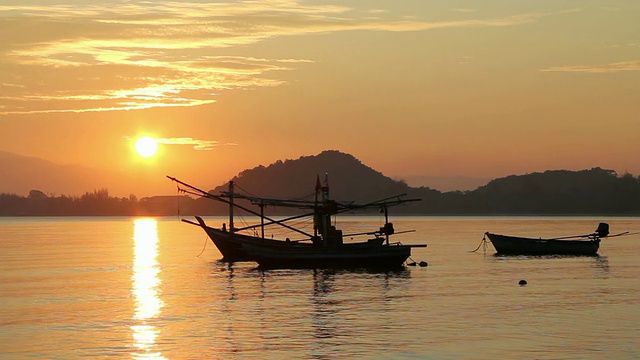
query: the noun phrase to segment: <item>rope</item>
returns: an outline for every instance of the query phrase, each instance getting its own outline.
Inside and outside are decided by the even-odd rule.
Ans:
[[[259,196],[248,191],[243,188],[236,183],[238,182],[235,182],[234,185],[235,188],[245,192],[247,194],[254,197],[259,197]]]
[[[205,250],[208,238],[208,234],[206,238],[205,236],[205,241],[202,251],[196,256],[199,257],[200,257]]]
[[[484,235],[480,243],[476,249],[469,252],[475,252],[479,250],[481,246],[482,248],[483,246],[483,253],[486,253],[486,249],[487,245],[486,235]]]
[[[428,266],[428,263],[425,261],[421,261],[418,263],[413,259],[409,256],[408,260],[411,260],[411,262],[407,262],[406,265],[409,266],[415,266],[419,265],[420,267],[424,267]]]
[[[261,196],[255,194],[245,189],[236,183],[235,183],[234,187],[242,191],[248,195],[251,196],[255,197],[260,198]],[[314,193],[311,194],[297,197],[294,197],[290,199],[292,200],[302,200],[311,198],[316,194]]]
[[[417,262],[410,257],[412,256],[407,257],[409,258],[407,259],[411,261],[412,262],[407,262],[406,265],[409,266],[416,266],[417,264]]]

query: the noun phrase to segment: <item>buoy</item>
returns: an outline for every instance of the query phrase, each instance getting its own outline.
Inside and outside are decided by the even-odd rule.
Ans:
[[[525,280],[520,280],[518,284],[521,286],[527,285],[527,281]]]
[[[428,263],[426,261],[422,261],[418,264],[422,267],[424,267],[428,266]]]

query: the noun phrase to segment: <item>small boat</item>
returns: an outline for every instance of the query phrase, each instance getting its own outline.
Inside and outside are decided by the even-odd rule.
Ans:
[[[229,205],[229,227],[214,228],[207,225],[201,217],[196,216],[196,222],[184,219],[182,221],[201,227],[207,234],[223,256],[223,261],[231,262],[244,261],[256,261],[263,268],[392,268],[401,267],[411,254],[411,247],[426,247],[426,245],[404,245],[400,243],[390,243],[389,239],[391,235],[412,231],[412,230],[396,232],[388,217],[388,207],[421,199],[401,199],[404,194],[360,205],[349,202],[340,202],[329,199],[328,179],[325,179],[325,186],[321,186],[319,176],[316,182],[315,200],[291,200],[271,199],[239,194],[234,191],[234,181],[229,182],[229,191],[216,195],[204,191],[172,177],[167,177],[180,185],[178,190],[192,195],[196,195],[223,202]],[[371,208],[379,208],[385,215],[385,225],[374,231],[350,234],[346,234],[332,225],[332,217],[343,212],[350,212]],[[264,214],[265,206],[291,207],[306,210],[306,213],[276,220]],[[303,236],[297,240],[266,238],[265,231],[266,226],[279,226]],[[234,221],[234,211],[235,207],[256,216],[260,219],[260,223],[237,228]],[[303,229],[287,224],[293,220],[297,221],[306,217],[312,218],[313,230]],[[351,239],[358,236],[369,236],[365,241],[345,242],[344,239]],[[259,207],[256,211],[240,203],[239,199]]]
[[[600,223],[596,231],[590,234],[570,236],[554,238],[531,238],[502,235],[486,232],[485,235],[492,243],[498,254],[519,255],[597,255],[601,239],[609,235],[609,225],[606,223]]]

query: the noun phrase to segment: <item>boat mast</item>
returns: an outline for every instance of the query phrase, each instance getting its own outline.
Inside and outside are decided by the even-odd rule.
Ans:
[[[328,235],[328,228],[330,224],[330,216],[328,209],[329,192],[329,188],[328,173],[325,173],[325,185],[321,188],[322,194],[322,201],[324,209],[322,216],[322,234],[325,245],[327,245],[329,233]]]
[[[264,225],[265,227],[264,220],[264,200],[261,199],[260,202],[260,206],[259,204],[260,209],[261,227],[261,235],[264,240]]]
[[[229,183],[229,230],[232,234],[235,230],[234,225],[234,194],[234,183],[232,179]]]
[[[317,176],[316,189],[314,208],[314,238],[317,238],[319,233],[323,245],[326,246],[329,244],[329,232],[330,220],[329,197],[328,174],[325,177],[325,184],[321,186],[319,175]],[[320,204],[318,197],[320,192]]]
[[[386,204],[383,207],[384,211],[385,221],[385,227],[386,229],[389,223],[388,218],[388,208]],[[386,239],[386,244],[389,245],[389,235],[388,231],[385,231]]]
[[[317,178],[315,190],[314,213],[314,222],[318,221],[317,220],[318,215],[319,211],[318,204],[318,194],[321,190],[321,186],[320,182],[319,175],[317,175]],[[314,238],[318,236],[318,225],[317,222],[314,226]]]

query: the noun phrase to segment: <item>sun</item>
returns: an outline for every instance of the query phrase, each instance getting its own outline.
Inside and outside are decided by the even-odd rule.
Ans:
[[[158,147],[157,141],[150,137],[147,136],[139,138],[136,142],[135,147],[138,154],[143,157],[150,157],[156,154]]]

